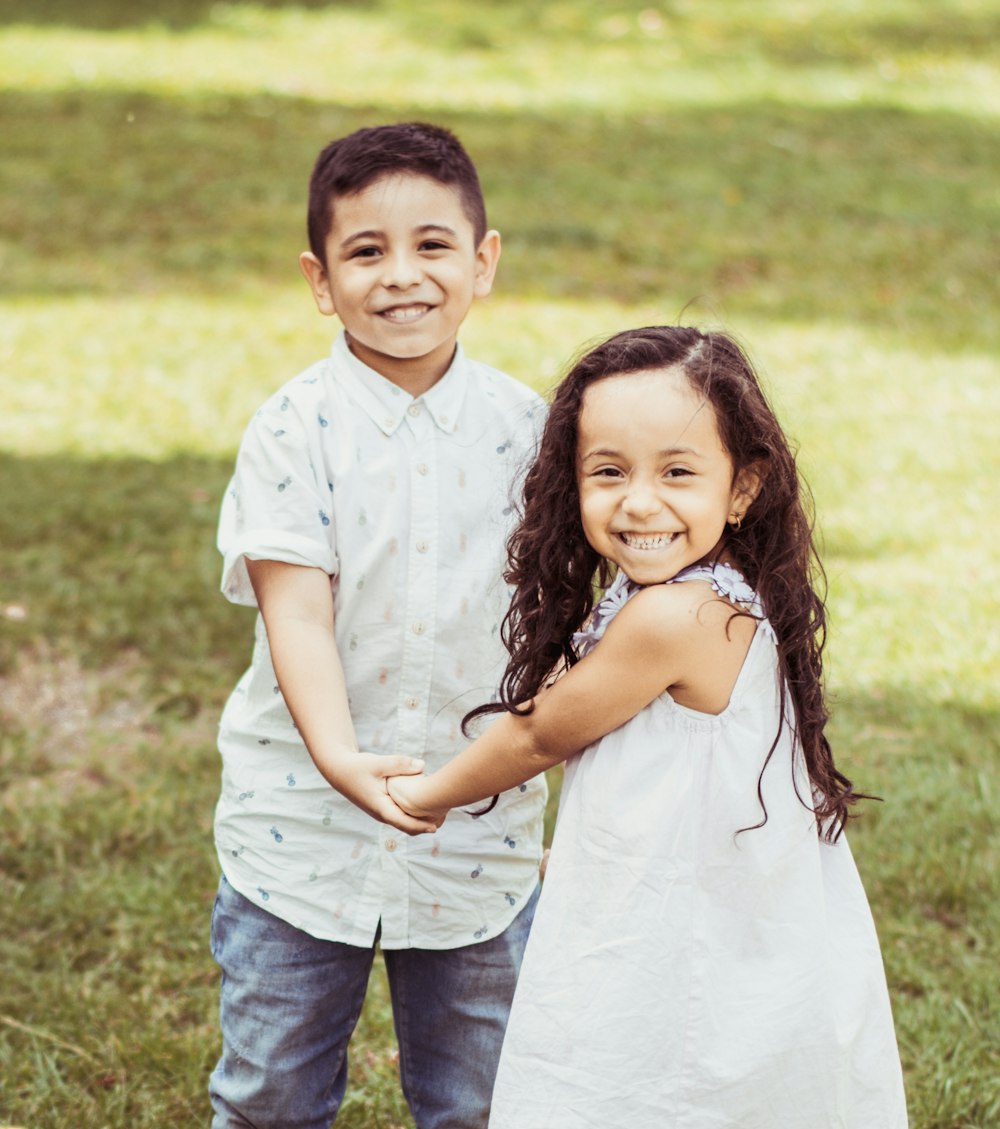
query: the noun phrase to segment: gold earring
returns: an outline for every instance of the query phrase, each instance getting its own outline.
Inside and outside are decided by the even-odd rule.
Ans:
[[[729,523],[732,525],[734,532],[741,530],[742,520],[742,515],[738,513],[735,513]]]

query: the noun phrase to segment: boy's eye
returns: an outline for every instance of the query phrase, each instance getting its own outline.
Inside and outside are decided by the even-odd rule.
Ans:
[[[363,258],[374,257],[380,253],[379,248],[372,246],[365,246],[357,248],[351,252],[351,258]]]
[[[429,250],[433,251],[440,250],[446,250],[448,246],[447,244],[439,240],[428,240],[421,243],[421,250]]]

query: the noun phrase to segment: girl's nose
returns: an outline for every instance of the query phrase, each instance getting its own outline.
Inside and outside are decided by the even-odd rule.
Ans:
[[[622,503],[624,511],[633,517],[641,518],[650,516],[658,512],[662,504],[656,491],[651,484],[639,481],[631,483]]]

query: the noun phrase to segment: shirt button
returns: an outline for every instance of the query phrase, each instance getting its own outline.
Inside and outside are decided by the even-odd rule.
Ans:
[[[386,840],[384,845],[386,850],[390,852],[394,852],[397,847],[397,841],[391,838]]]
[[[429,543],[425,540],[417,541],[415,547],[418,553],[426,553],[429,548]]]
[[[418,708],[420,703],[418,698],[411,697],[406,700],[406,705],[408,709],[415,710]]]
[[[420,414],[421,409],[419,403],[414,403],[407,409],[408,413],[412,418]]]
[[[394,426],[395,422],[394,418],[388,417],[384,418],[383,425],[386,429],[390,429]]]
[[[426,624],[421,621],[417,621],[412,624],[411,629],[414,634],[421,635],[426,631]]]
[[[425,476],[429,473],[429,468],[426,463],[422,463],[417,465],[417,470],[420,475]]]

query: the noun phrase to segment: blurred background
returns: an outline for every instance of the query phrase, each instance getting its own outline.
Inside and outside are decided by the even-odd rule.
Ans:
[[[422,118],[454,128],[476,161],[504,251],[494,295],[475,309],[462,334],[468,352],[547,392],[583,345],[628,325],[681,321],[734,332],[757,362],[815,495],[833,621],[827,656],[835,754],[858,786],[881,795],[850,833],[882,939],[915,1129],[986,1129],[1000,1120],[995,1002],[1000,560],[997,520],[1000,313],[997,305],[1000,6],[995,0],[565,0],[216,2],[206,0],[0,0],[0,964],[0,1124],[37,1128],[204,1126],[207,1076],[217,1054],[216,977],[206,937],[217,872],[210,831],[219,770],[213,735],[221,703],[249,658],[253,616],[220,597],[213,528],[242,428],[265,395],[327,351],[337,325],[319,317],[297,269],[311,164],[326,141],[364,125]],[[407,1126],[384,987],[376,983],[356,1040],[344,1126]]]

